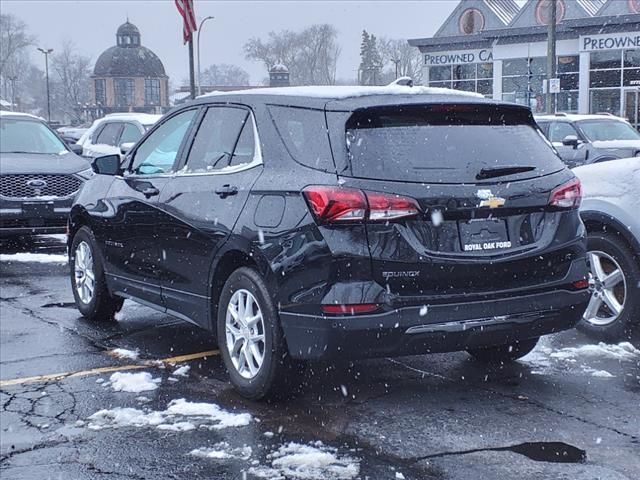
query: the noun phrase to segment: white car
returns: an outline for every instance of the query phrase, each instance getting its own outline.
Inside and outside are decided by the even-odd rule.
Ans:
[[[588,260],[591,273],[590,283],[592,294],[590,303],[578,328],[600,340],[617,341],[630,336],[632,330],[640,321],[640,158],[631,158],[609,162],[599,163],[578,167],[573,170],[583,184],[583,200],[581,208],[581,215],[588,231]]]
[[[108,115],[95,121],[92,125],[82,136],[76,143],[83,147],[83,156],[87,158],[95,158],[99,156],[114,154],[119,154],[121,151],[120,147],[124,144],[137,142],[147,130],[157,122],[161,117],[161,115],[126,113],[117,113]]]

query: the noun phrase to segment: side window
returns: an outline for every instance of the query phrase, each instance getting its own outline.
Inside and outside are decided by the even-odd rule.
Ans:
[[[118,140],[122,126],[122,124],[118,123],[107,123],[102,130],[98,136],[95,144],[102,144],[106,145],[115,146],[118,144]]]
[[[123,132],[121,136],[120,143],[135,143],[140,139],[142,135],[138,127],[133,124],[129,123],[125,123]]]
[[[196,109],[188,110],[176,115],[163,123],[150,135],[145,140],[139,147],[134,154],[133,163],[130,170],[135,174],[153,174],[166,173],[172,170],[178,152],[189,127],[197,111]]]
[[[248,116],[245,121],[239,138],[235,148],[229,165],[234,166],[251,163],[254,159],[255,149],[255,144],[254,125],[250,115]]]
[[[198,129],[187,160],[185,172],[202,173],[221,169],[229,165],[233,156],[243,125],[251,123],[248,111],[240,108],[226,107],[210,107],[207,112]]]
[[[574,127],[570,123],[562,122],[551,122],[549,129],[549,138],[551,142],[557,143],[561,143],[566,136],[571,135],[579,136]]]

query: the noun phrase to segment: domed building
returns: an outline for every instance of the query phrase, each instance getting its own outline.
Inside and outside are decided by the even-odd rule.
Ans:
[[[139,29],[128,20],[119,27],[116,34],[117,43],[102,53],[96,61],[92,77],[93,81],[94,102],[99,116],[110,113],[123,112],[162,113],[169,107],[168,97],[168,77],[161,61],[155,53],[141,44],[141,35]]]

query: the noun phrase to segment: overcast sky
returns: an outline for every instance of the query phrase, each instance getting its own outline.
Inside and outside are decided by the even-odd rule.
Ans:
[[[414,38],[431,36],[457,5],[458,0],[446,0],[330,1],[326,0],[306,1],[225,1],[195,0],[195,10],[198,21],[209,15],[217,17],[205,24],[201,35],[202,69],[213,63],[227,63],[239,65],[250,73],[252,83],[259,83],[267,75],[261,63],[246,61],[241,47],[253,35],[264,39],[269,32],[285,29],[298,30],[315,23],[331,23],[337,28],[342,52],[338,66],[338,78],[354,79],[359,61],[360,36],[363,29],[380,36],[395,38]],[[95,60],[102,51],[115,44],[115,29],[128,18],[141,29],[142,44],[151,49],[160,57],[174,85],[180,84],[188,75],[187,47],[182,45],[182,25],[173,0],[85,0],[79,1],[57,0],[1,0],[2,13],[12,13],[26,22],[31,33],[36,35],[38,46],[56,49],[67,39],[73,40],[81,52]],[[43,61],[34,52],[34,61]]]

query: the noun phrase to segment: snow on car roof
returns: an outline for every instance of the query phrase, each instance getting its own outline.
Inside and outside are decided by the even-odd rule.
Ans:
[[[537,120],[546,120],[548,121],[553,120],[560,121],[564,120],[572,122],[588,120],[605,120],[626,121],[625,119],[620,117],[609,114],[604,113],[602,114],[566,114],[536,115],[535,118]]]
[[[38,116],[26,113],[19,112],[9,111],[0,110],[0,116],[11,116],[26,117],[36,119],[41,121],[45,121],[42,117],[38,117]]]
[[[221,91],[213,91],[197,98],[225,95],[255,95],[286,96],[329,99],[335,100],[376,95],[446,95],[469,96],[476,98],[485,98],[481,94],[443,88],[416,86],[408,86],[392,84],[385,86],[318,86],[270,87],[225,92]]]
[[[163,115],[140,113],[111,113],[98,120],[103,120],[116,119],[126,121],[137,121],[144,125],[148,125],[156,123]]]

